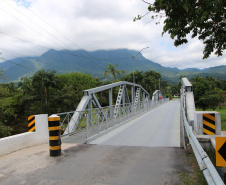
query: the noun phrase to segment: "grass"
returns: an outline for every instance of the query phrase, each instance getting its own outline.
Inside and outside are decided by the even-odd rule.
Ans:
[[[189,159],[189,163],[191,164],[193,172],[192,173],[188,173],[182,172],[180,175],[180,179],[182,183],[180,184],[187,185],[207,185],[207,183],[203,174],[201,171],[197,162],[194,154],[191,148],[189,150],[187,147],[186,152],[187,154]]]
[[[221,115],[221,129],[222,131],[226,130],[226,106],[220,106],[222,107],[218,107],[215,111],[219,112]],[[204,110],[207,111],[214,111],[211,109],[206,109],[208,110]],[[195,109],[198,111],[204,111],[201,109]]]

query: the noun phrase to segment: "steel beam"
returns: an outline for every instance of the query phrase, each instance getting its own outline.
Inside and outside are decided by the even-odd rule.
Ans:
[[[129,82],[123,81],[119,81],[121,82],[118,82],[110,84],[95,88],[83,91],[83,94],[87,96],[88,95],[96,93],[101,91],[108,90],[108,89],[116,87],[122,85],[129,85],[133,86],[134,85],[135,87],[139,87],[147,94],[149,94],[143,87],[137,84],[134,84]]]
[[[113,116],[113,112],[112,99],[112,94],[113,90],[111,87],[109,90],[109,99],[110,113],[110,118],[114,117]]]
[[[81,114],[81,111],[85,111],[86,108],[88,103],[91,98],[90,96],[83,96],[83,97],[78,106],[71,119],[64,133],[64,135],[68,134],[76,130],[76,128],[80,120],[80,117],[83,116],[79,114]]]
[[[90,95],[92,96],[92,102],[94,106],[94,108],[98,108],[99,109],[98,112],[100,116],[101,120],[105,121],[106,119],[106,118],[103,111],[101,106],[98,100],[95,95],[95,94]]]

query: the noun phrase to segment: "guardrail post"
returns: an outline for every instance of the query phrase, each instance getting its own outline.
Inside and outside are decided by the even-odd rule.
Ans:
[[[62,155],[61,154],[61,141],[60,124],[60,117],[56,115],[52,115],[48,118],[49,132],[49,144],[50,152],[50,156],[54,157]]]

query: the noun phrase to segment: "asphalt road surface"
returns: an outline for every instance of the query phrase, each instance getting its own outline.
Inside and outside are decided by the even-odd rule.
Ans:
[[[0,157],[0,185],[20,184],[33,185],[78,185],[173,185],[182,184],[179,177],[182,172],[187,173],[192,173],[192,168],[188,161],[185,150],[179,147],[180,143],[179,108],[179,101],[171,101],[137,118],[113,131],[94,141],[90,144],[77,144],[79,145],[62,143],[63,155],[54,158],[49,156],[48,145],[39,146],[18,151],[11,154]]]
[[[159,147],[180,147],[180,101],[171,101],[141,116],[134,119],[128,123],[97,139],[91,142],[91,144],[111,145],[120,146],[136,146]]]
[[[48,156],[49,152],[37,151],[31,154],[27,148],[23,153],[23,156],[19,156],[17,152],[6,156],[0,157],[0,185],[15,185],[19,184],[34,185],[167,185],[179,185],[181,182],[179,177],[182,172],[188,173],[192,172],[191,167],[188,162],[185,151],[180,148],[152,147],[126,146],[114,146],[82,144],[66,149],[65,148],[63,156],[52,158]],[[46,148],[48,151],[48,144]]]

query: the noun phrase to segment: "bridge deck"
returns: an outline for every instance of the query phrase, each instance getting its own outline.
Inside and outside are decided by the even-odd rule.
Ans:
[[[63,152],[62,156],[54,158],[49,157],[48,144],[40,146],[25,149],[0,157],[0,184],[4,185],[13,184],[39,185],[46,184],[57,184],[99,185],[103,184],[116,185],[135,185],[140,184],[145,185],[168,184],[181,184],[179,176],[182,172],[191,173],[191,167],[186,156],[185,150],[178,147],[180,142],[179,129],[179,101],[172,101],[164,105],[139,117],[108,134],[92,142],[104,145],[88,144],[62,144]],[[129,145],[127,146],[116,146],[118,145]]]
[[[91,142],[91,144],[111,145],[120,146],[136,146],[159,147],[180,147],[180,101],[171,101],[139,117],[134,119],[128,123],[105,135]]]

